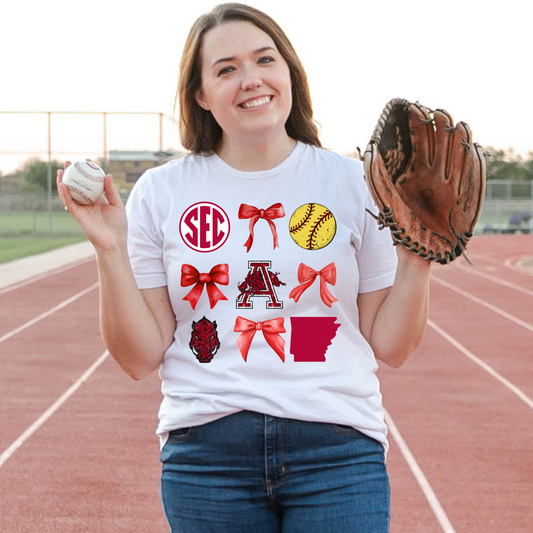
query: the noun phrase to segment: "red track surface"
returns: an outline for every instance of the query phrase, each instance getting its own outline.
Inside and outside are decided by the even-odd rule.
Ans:
[[[400,370],[379,369],[385,406],[395,427],[391,429],[388,465],[392,491],[391,533],[530,533],[533,516],[533,423],[533,273],[511,268],[522,256],[533,256],[533,236],[477,236],[468,248],[473,267],[460,260],[451,265],[433,267],[430,320],[424,342]],[[141,383],[131,381],[109,357],[18,447],[11,445],[61,397],[105,351],[98,329],[98,294],[97,287],[18,332],[12,332],[97,282],[95,263],[91,261],[0,295],[0,533],[93,532],[166,533],[168,529],[159,500],[159,444],[154,432],[160,399],[160,382],[156,373]]]

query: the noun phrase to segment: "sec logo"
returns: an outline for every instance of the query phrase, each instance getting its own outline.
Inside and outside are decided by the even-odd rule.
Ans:
[[[223,209],[214,203],[206,202],[199,202],[189,207],[183,214],[180,221],[180,233],[183,240],[191,249],[200,252],[211,252],[221,247],[226,241],[229,235],[230,229],[230,223],[229,218]]]

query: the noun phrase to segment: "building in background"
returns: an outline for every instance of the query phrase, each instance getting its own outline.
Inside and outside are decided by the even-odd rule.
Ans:
[[[118,190],[122,192],[129,192],[139,177],[148,169],[162,165],[173,159],[177,159],[184,156],[188,152],[176,151],[126,151],[110,150],[109,156],[107,172],[113,176],[113,180]]]

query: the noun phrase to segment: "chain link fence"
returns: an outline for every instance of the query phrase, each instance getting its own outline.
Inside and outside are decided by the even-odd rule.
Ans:
[[[533,178],[529,181],[494,180],[487,181],[486,194],[486,200],[533,200]]]
[[[533,200],[520,200],[486,199],[475,229],[475,233],[533,233]]]
[[[63,204],[57,195],[52,195],[51,206],[49,204],[49,198],[47,194],[13,194],[0,196],[0,235],[14,236],[18,235],[45,236],[81,236],[82,232],[76,222],[70,214],[64,210]],[[121,194],[123,201],[127,200],[127,194]]]
[[[0,196],[0,235],[47,235],[62,236],[81,235],[81,231],[72,216],[65,211],[62,203],[57,195],[52,196],[51,207],[49,211],[48,195],[44,194],[13,194]],[[495,189],[489,184],[484,205],[475,229],[476,233],[486,233],[533,232],[533,196],[520,198],[498,197],[494,193],[500,193],[499,188]],[[513,191],[514,184],[504,184],[504,189]],[[515,181],[516,187],[521,189],[525,183]],[[128,193],[121,193],[123,201],[127,200]],[[527,184],[531,189],[531,183]]]
[[[0,193],[0,236],[81,236],[82,232],[70,214],[66,212],[58,196],[52,190],[52,183],[57,178],[52,170],[52,161],[76,160],[89,158],[95,161],[109,161],[110,154],[121,150],[127,152],[132,165],[138,165],[135,158],[141,152],[161,154],[180,147],[176,126],[172,118],[163,113],[133,112],[58,112],[0,111]],[[46,191],[41,194],[33,192],[19,192],[21,179],[11,176],[33,157],[47,163]],[[124,201],[128,193],[123,194]]]
[[[148,148],[159,153],[172,147],[179,147],[179,140],[173,119],[162,113],[79,112],[5,112],[0,110],[0,168],[5,175],[6,167],[25,156],[32,155],[48,161],[47,194],[24,193],[0,193],[0,235],[67,236],[81,235],[81,231],[69,213],[65,212],[62,204],[57,195],[52,193],[52,162],[55,158],[72,160],[90,158],[96,161],[100,158],[107,161],[112,148],[126,150],[130,153]],[[533,230],[533,179],[529,181],[492,180],[487,183],[485,203],[476,228],[476,233],[501,233]],[[123,200],[127,199],[127,192],[122,192]],[[18,151],[18,146],[24,146],[24,151]]]

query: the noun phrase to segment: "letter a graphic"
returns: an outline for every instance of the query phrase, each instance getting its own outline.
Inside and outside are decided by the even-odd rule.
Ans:
[[[238,284],[240,293],[237,299],[236,309],[253,309],[252,297],[268,297],[266,305],[267,309],[283,309],[283,302],[278,299],[275,291],[274,286],[286,285],[277,278],[279,273],[270,272],[271,262],[267,260],[261,261],[248,261],[248,267],[250,271],[243,282]]]

